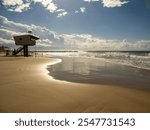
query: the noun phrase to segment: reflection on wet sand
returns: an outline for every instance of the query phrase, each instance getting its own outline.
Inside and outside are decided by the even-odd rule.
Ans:
[[[96,84],[100,84],[115,85],[131,87],[150,88],[149,83],[150,85],[150,71],[146,70],[147,71],[144,71],[141,69],[136,68],[127,66],[110,63],[100,60],[96,59],[79,57],[71,57],[67,58],[63,58],[61,63],[56,64],[51,66],[49,66],[48,70],[50,71],[50,75],[52,76],[56,79],[68,81],[72,82],[87,83]]]

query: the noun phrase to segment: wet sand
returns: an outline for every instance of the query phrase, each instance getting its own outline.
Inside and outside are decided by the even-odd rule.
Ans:
[[[146,89],[147,90],[132,88],[127,88],[118,86],[108,85],[103,85],[84,83],[72,83],[64,81],[55,80],[49,76],[48,72],[46,68],[49,65],[54,63],[58,61],[57,59],[49,58],[39,58],[31,57],[27,58],[21,57],[2,57],[1,55],[0,60],[0,112],[150,112],[150,91]]]

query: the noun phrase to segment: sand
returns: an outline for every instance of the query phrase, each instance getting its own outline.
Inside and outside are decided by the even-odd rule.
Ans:
[[[0,56],[0,112],[150,112],[150,90],[144,90],[132,88],[128,88],[117,86],[99,85],[87,84],[71,83],[69,82],[56,80],[49,76],[47,69],[46,70],[47,65],[53,64],[59,61],[58,59],[50,58],[30,57],[26,58],[22,57],[8,57]]]

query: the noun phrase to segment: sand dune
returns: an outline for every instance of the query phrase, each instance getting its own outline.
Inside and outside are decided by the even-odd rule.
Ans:
[[[71,83],[63,81],[54,80],[48,75],[48,71],[46,70],[46,66],[58,61],[58,59],[49,58],[39,58],[31,57],[27,58],[21,57],[2,57],[1,55],[0,60],[0,112],[150,112],[150,90],[143,90],[131,88],[125,88],[117,86],[94,85],[90,84],[85,84]]]

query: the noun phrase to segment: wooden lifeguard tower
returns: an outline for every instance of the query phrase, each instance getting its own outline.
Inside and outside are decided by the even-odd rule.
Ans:
[[[36,45],[36,40],[37,40],[40,38],[36,36],[31,34],[28,34],[24,35],[14,36],[15,44],[20,46],[22,47],[20,47],[16,50],[14,50],[13,55],[17,55],[19,52],[24,51],[24,57],[28,57],[28,46],[32,46]]]

